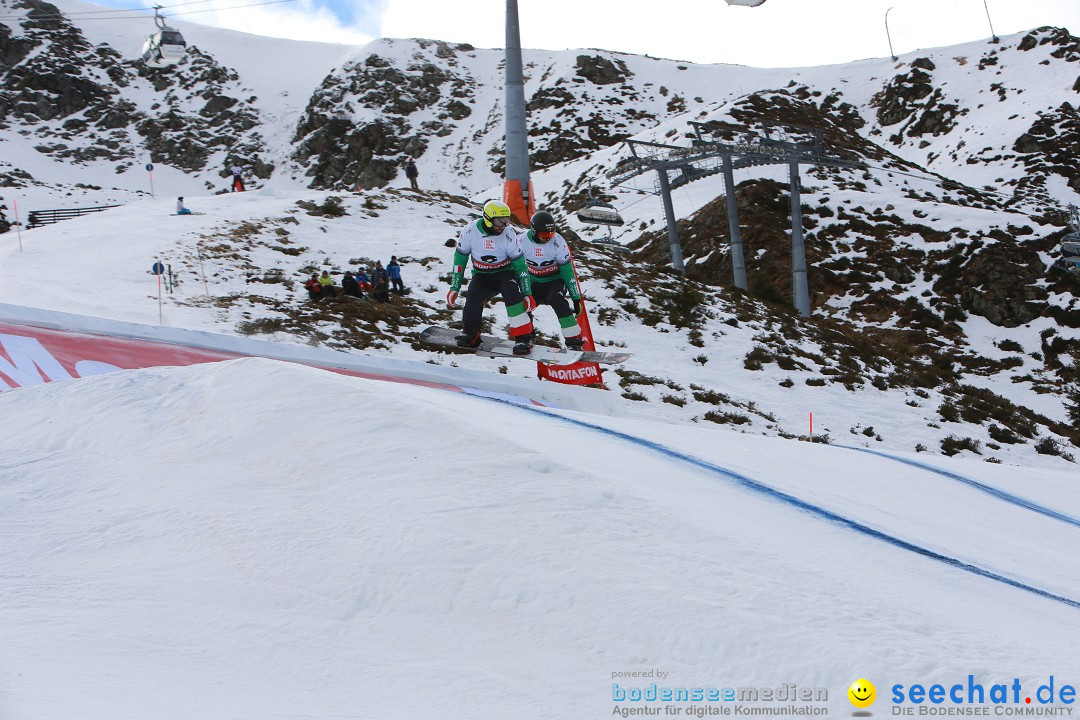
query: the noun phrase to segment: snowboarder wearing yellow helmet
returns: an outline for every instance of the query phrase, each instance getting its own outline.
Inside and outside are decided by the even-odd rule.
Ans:
[[[509,321],[511,339],[515,340],[514,354],[527,355],[532,351],[533,329],[530,312],[537,306],[531,294],[531,283],[517,231],[509,225],[511,214],[508,204],[493,199],[484,205],[482,218],[469,224],[461,230],[455,249],[450,287],[447,297],[448,306],[454,306],[463,282],[465,266],[471,257],[473,271],[468,287],[463,315],[464,332],[455,339],[459,347],[479,347],[484,304],[488,299],[501,294]]]

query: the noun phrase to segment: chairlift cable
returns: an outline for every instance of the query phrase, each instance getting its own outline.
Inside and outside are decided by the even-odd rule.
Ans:
[[[120,9],[108,10],[34,15],[32,19],[64,19],[78,16],[80,20],[110,20],[133,19],[145,20],[147,15],[138,15],[115,17],[85,17],[89,15],[94,15],[127,12],[139,12],[153,10],[153,8],[118,8]],[[267,0],[267,1],[227,7],[171,13],[168,17],[190,14],[220,11],[294,2],[297,0]],[[158,9],[167,9],[208,2],[213,0],[194,0],[190,2],[161,7]],[[28,15],[12,15],[8,16],[0,16],[0,21],[13,21],[27,19]]]
[[[214,8],[203,10],[199,10],[185,11],[177,13],[173,13],[168,17],[174,17],[179,15],[183,15],[210,12],[215,12],[227,10],[238,9],[268,5],[296,2],[298,0],[268,0],[268,1],[238,5],[221,8]]]
[[[49,19],[73,17],[77,16],[83,19],[101,19],[99,18],[87,18],[82,16],[119,13],[126,12],[144,12],[156,9],[154,8],[142,7],[132,7],[130,8],[117,8],[108,10],[86,11],[38,15],[32,16],[36,19]],[[164,9],[208,2],[212,2],[214,0],[191,0],[193,1],[167,6],[159,6],[158,9]],[[31,17],[28,15],[21,15],[19,16],[6,16],[0,17],[0,20],[15,20]],[[111,19],[130,19],[128,18],[108,18]],[[136,16],[141,19],[143,16]]]
[[[693,201],[689,195],[686,185],[683,185],[681,189],[682,189],[686,198],[690,204],[693,209],[693,214],[696,214],[698,211],[698,209]]]

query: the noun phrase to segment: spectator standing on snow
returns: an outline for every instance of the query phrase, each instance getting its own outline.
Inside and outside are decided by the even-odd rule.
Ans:
[[[406,290],[401,277],[401,270],[396,255],[392,257],[386,268],[387,273],[391,284],[391,291],[400,294],[404,294]]]
[[[243,168],[238,164],[234,164],[231,168],[233,179],[232,191],[237,192],[241,192],[245,191],[245,187],[243,179]]]
[[[410,182],[412,189],[417,191],[419,190],[418,183],[418,170],[414,161],[411,157],[406,163],[405,170],[406,175]]]

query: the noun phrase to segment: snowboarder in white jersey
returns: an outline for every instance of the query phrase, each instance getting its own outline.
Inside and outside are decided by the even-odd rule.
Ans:
[[[514,354],[527,355],[532,351],[533,329],[530,313],[537,305],[530,292],[530,276],[525,263],[518,233],[509,225],[511,210],[504,202],[493,200],[484,205],[482,218],[462,229],[456,245],[450,287],[447,297],[448,306],[454,306],[464,278],[465,265],[471,257],[473,272],[469,283],[463,315],[464,332],[456,338],[460,347],[479,347],[484,303],[496,295],[501,295],[509,320],[511,339],[515,340]]]
[[[568,243],[557,231],[554,217],[548,211],[539,211],[533,215],[529,230],[521,236],[521,244],[528,271],[531,277],[531,290],[537,304],[551,306],[558,318],[565,344],[569,350],[581,350],[583,346],[582,332],[577,320],[581,307],[581,296],[575,277]],[[569,292],[570,302],[566,299]]]

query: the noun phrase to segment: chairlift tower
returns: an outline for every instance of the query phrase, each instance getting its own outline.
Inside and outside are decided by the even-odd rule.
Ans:
[[[523,223],[528,224],[535,209],[535,205],[530,176],[526,106],[524,88],[523,65],[520,38],[520,27],[517,0],[507,0],[506,9],[505,89],[506,107],[506,150],[503,198],[517,218]]]
[[[691,121],[696,136],[690,148],[629,140],[624,141],[630,153],[608,175],[616,185],[649,172],[656,172],[665,211],[673,266],[680,273],[684,272],[681,248],[670,195],[671,189],[723,172],[731,245],[730,249],[734,283],[739,289],[748,290],[732,170],[760,165],[785,164],[789,167],[791,208],[792,268],[792,293],[794,306],[803,318],[811,315],[804,237],[802,227],[799,164],[854,167],[858,165],[827,154],[820,131],[805,126],[783,125],[763,126],[761,136],[744,128],[740,129],[745,139],[739,142],[723,141],[714,126]],[[810,136],[810,142],[792,140],[792,136]],[[672,171],[677,174],[672,178],[667,174]],[[774,138],[773,134],[781,135],[782,139]]]

